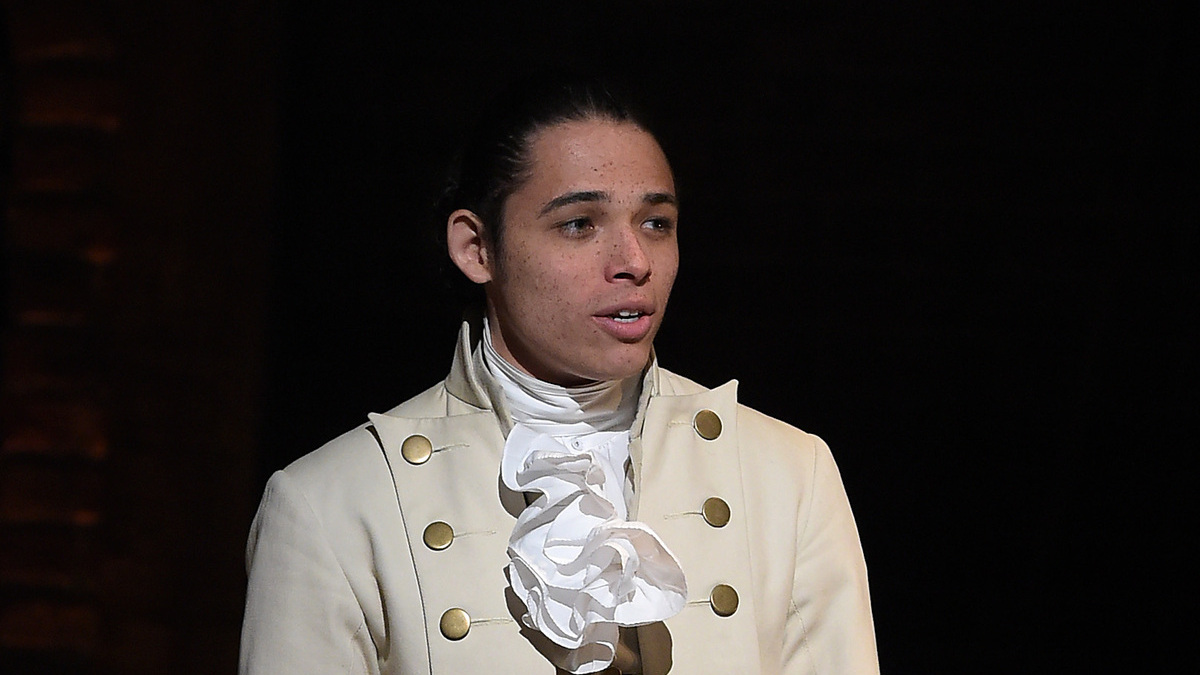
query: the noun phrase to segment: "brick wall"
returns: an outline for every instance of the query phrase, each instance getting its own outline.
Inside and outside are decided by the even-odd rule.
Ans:
[[[94,12],[69,12],[57,18],[54,3],[9,3],[9,119],[5,125],[11,149],[11,181],[6,213],[7,325],[3,345],[3,442],[0,448],[0,585],[4,605],[0,613],[0,645],[13,672],[91,672],[101,650],[101,579],[106,471],[110,453],[108,397],[97,347],[111,302],[106,283],[113,257],[111,233],[116,216],[113,191],[105,178],[111,173],[115,135],[120,125],[114,69],[114,44]]]
[[[73,2],[69,0],[10,1],[0,5],[9,47],[3,88],[12,102],[2,129],[10,147],[4,218],[5,281],[0,485],[0,671],[17,673],[203,673],[233,670],[241,605],[240,548],[252,506],[273,146],[271,13],[266,3]]]

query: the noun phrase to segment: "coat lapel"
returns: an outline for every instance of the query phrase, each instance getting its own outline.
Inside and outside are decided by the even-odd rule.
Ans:
[[[382,442],[391,470],[422,597],[424,624],[432,673],[473,673],[494,672],[497,658],[503,658],[506,672],[553,673],[554,669],[521,634],[523,629],[509,602],[508,584],[504,571],[509,561],[506,548],[516,516],[524,507],[524,498],[499,484],[499,463],[504,441],[494,412],[490,411],[451,417],[406,419],[374,414],[371,418]],[[457,609],[464,610],[471,623],[466,635],[453,640],[444,635],[441,623],[446,612]],[[423,463],[413,464],[403,456],[404,441],[415,436],[427,438],[434,452]],[[433,523],[445,523],[454,531],[448,547],[438,549],[430,546],[423,535]]]
[[[644,666],[647,673],[663,672],[668,660],[673,662],[672,672],[719,675],[761,672],[753,596],[754,574],[750,558],[737,429],[736,380],[716,389],[689,395],[659,395],[649,400],[642,435],[633,449],[636,491],[640,495],[636,517],[654,529],[680,561],[688,584],[688,603],[679,614],[665,622],[672,645],[667,655],[653,648],[663,639],[652,639],[646,630],[641,633]],[[721,526],[719,502],[710,502],[711,524],[705,516],[705,503],[714,498],[728,506],[729,521]],[[720,616],[717,610],[728,613],[730,596],[726,587],[732,588],[738,599],[736,610],[729,616]],[[712,592],[720,587],[715,604],[709,600]],[[714,413],[721,430],[714,435]]]

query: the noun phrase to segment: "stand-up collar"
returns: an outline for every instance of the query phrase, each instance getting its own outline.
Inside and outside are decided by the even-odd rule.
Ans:
[[[483,361],[482,333],[483,329],[482,313],[477,310],[468,313],[461,326],[450,372],[445,381],[446,390],[451,395],[476,408],[495,411],[503,432],[507,436],[513,424],[503,393],[496,382],[490,376]],[[650,364],[645,373],[638,408],[633,427],[633,437],[639,437],[646,406],[651,398],[659,393],[659,371],[656,357],[652,350]]]

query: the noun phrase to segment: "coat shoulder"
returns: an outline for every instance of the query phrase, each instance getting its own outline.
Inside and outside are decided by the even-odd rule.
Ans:
[[[364,423],[341,435],[294,461],[283,470],[293,484],[307,495],[312,495],[335,490],[340,487],[349,489],[364,482],[371,482],[372,476],[387,476],[387,467],[381,444],[368,423]]]
[[[365,422],[294,461],[283,470],[295,488],[299,490],[318,513],[345,513],[348,505],[380,501],[394,501],[394,487],[386,453],[378,431],[372,423]],[[398,418],[411,418],[435,416],[446,409],[445,387],[440,383],[387,411],[386,416]]]
[[[800,429],[788,423],[760,412],[748,406],[738,403],[738,424],[740,433],[761,442],[756,445],[762,448],[788,448],[790,452],[809,457],[823,451],[828,453],[828,448],[820,437]]]
[[[372,478],[385,479],[388,475],[384,448],[378,433],[370,422],[365,422],[296,460],[284,469],[291,479],[302,487],[319,487],[327,490],[332,480],[335,485],[341,478],[353,484]],[[420,418],[444,415],[447,408],[447,394],[443,383],[439,383],[382,414],[395,418]]]

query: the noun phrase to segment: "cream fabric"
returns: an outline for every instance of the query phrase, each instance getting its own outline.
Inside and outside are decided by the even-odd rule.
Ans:
[[[502,397],[480,374],[479,326],[465,326],[448,380],[322,447],[271,477],[247,542],[248,585],[240,673],[332,673],[553,675],[555,668],[548,654],[555,646],[522,625],[505,577],[508,538],[525,501],[501,482],[498,472],[510,418]],[[874,674],[878,672],[864,563],[853,520],[834,460],[822,440],[736,403],[736,382],[710,391],[652,364],[645,378],[629,447],[635,491],[629,515],[649,525],[678,559],[688,581],[687,605],[669,620],[637,628],[644,675],[748,675]],[[718,618],[707,604],[708,592],[719,583],[735,587],[741,600],[735,615]],[[439,634],[440,616],[454,606],[472,616],[470,632],[453,642]],[[411,466],[399,454],[403,441],[414,433],[428,437],[436,450],[427,463]],[[452,524],[456,535],[450,548],[434,552],[422,543],[423,528],[436,520]],[[690,423],[699,409],[713,410],[723,421],[723,433],[712,442],[698,437]],[[733,514],[726,527],[712,528],[699,514],[705,498],[724,498]]]

